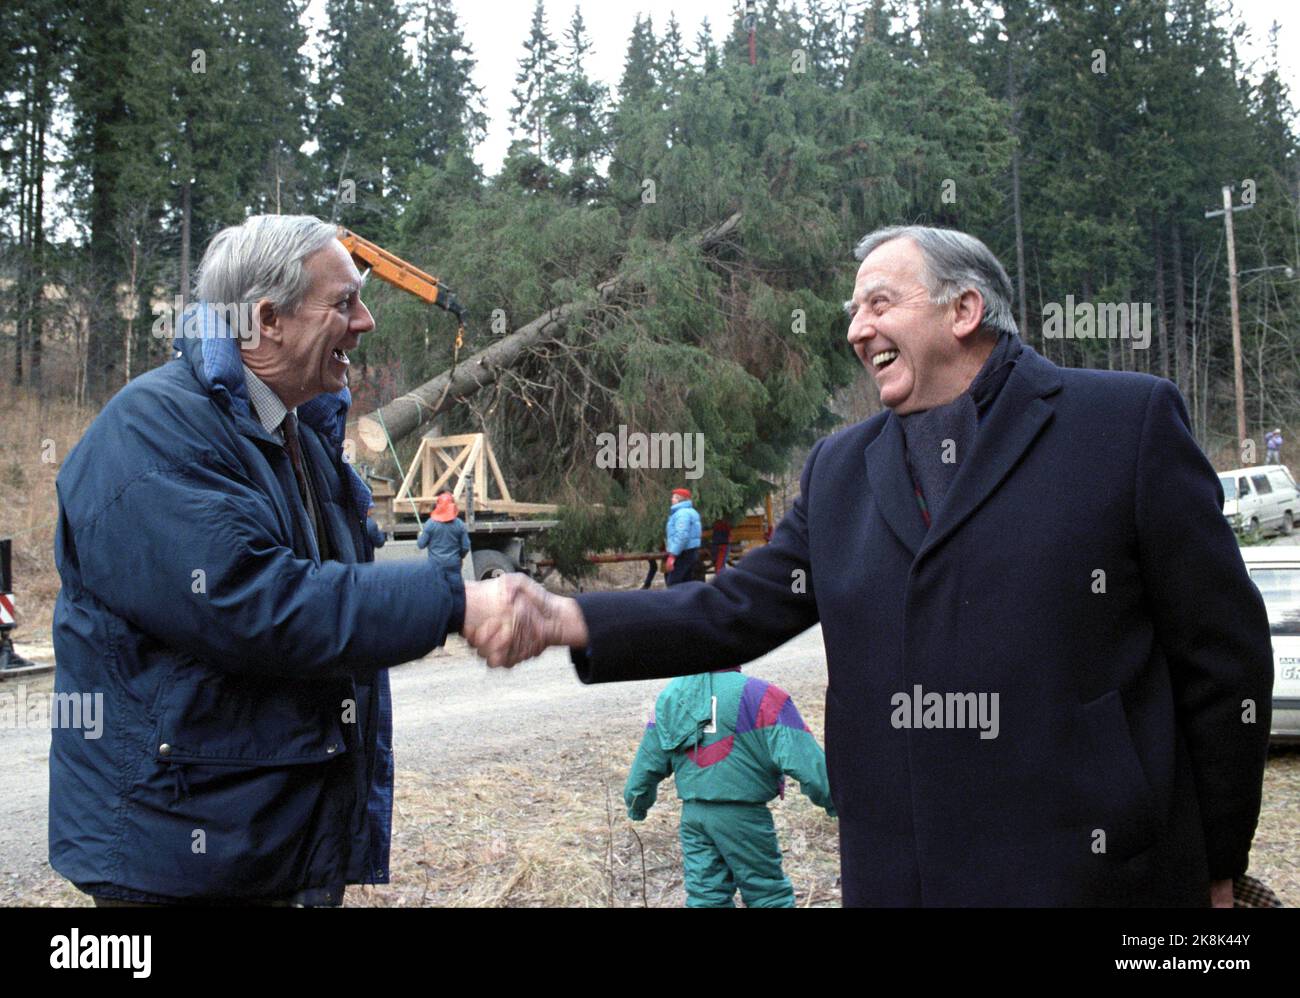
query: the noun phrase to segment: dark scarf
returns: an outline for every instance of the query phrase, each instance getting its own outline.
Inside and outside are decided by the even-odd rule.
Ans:
[[[937,517],[964,457],[973,446],[980,419],[985,415],[1008,378],[1024,345],[1017,334],[1003,331],[992,351],[966,391],[950,402],[927,410],[899,416],[908,464],[927,526]]]

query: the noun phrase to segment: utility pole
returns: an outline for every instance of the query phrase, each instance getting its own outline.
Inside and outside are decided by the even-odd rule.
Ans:
[[[1232,206],[1231,187],[1225,184],[1222,189],[1223,206],[1222,210],[1206,211],[1205,218],[1224,216],[1227,244],[1231,310],[1237,438],[1238,453],[1247,438],[1244,398],[1244,382],[1238,294],[1238,281],[1232,212],[1252,208],[1251,204]]]

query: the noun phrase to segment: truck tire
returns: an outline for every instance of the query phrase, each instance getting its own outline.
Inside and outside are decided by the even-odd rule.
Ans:
[[[505,554],[499,551],[487,549],[472,552],[474,574],[477,581],[488,580],[512,572],[519,571],[519,567]]]

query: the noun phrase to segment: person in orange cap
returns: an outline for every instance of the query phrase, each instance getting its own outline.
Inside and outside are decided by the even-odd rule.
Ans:
[[[418,549],[427,549],[430,559],[459,571],[463,557],[470,551],[470,543],[467,529],[459,517],[454,497],[448,489],[442,489],[436,495],[434,509],[423,526],[417,542]]]

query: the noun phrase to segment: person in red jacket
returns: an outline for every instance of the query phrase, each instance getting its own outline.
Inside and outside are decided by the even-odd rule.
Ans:
[[[720,573],[725,569],[730,545],[731,533],[731,526],[729,522],[723,519],[717,519],[712,526],[710,539],[712,560],[715,568],[715,574]]]

